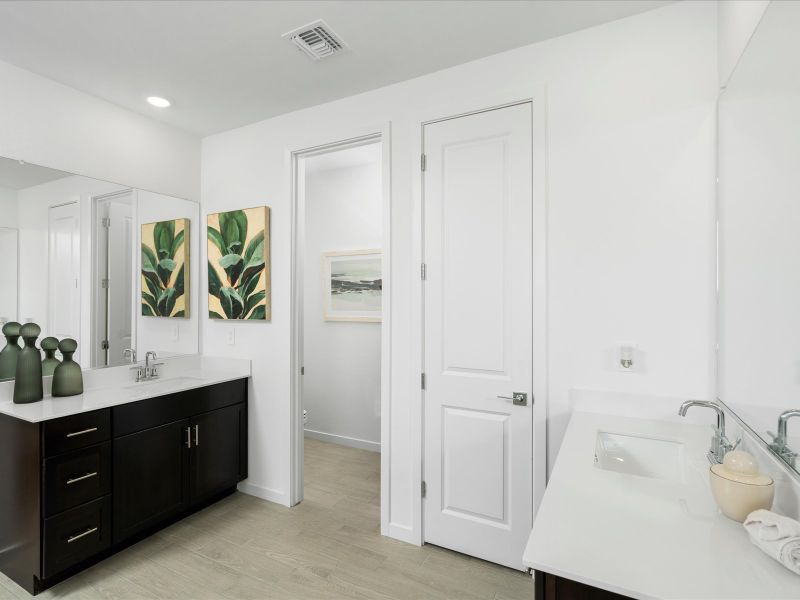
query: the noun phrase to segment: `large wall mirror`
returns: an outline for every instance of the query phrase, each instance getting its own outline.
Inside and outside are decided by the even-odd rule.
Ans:
[[[85,177],[0,157],[0,276],[0,323],[36,323],[42,327],[42,337],[75,338],[79,345],[76,358],[84,368],[114,367],[131,361],[131,349],[140,357],[152,349],[161,357],[198,353],[199,306],[198,301],[200,222],[199,205],[195,202]],[[0,338],[0,348],[9,340]]]
[[[789,465],[800,470],[800,465],[800,368],[800,76],[800,3],[771,2],[719,101],[719,231],[718,392],[719,398]]]

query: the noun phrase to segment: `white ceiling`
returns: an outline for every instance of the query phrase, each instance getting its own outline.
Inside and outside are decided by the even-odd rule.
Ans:
[[[468,61],[653,9],[672,2],[668,0],[573,0],[499,1],[286,1],[261,2],[133,1],[0,2],[0,59],[149,116],[204,136],[295,110],[398,82]],[[352,48],[350,52],[314,63],[280,35],[321,17]],[[172,109],[150,108],[143,99],[153,94],[173,100]]]
[[[19,190],[70,176],[72,174],[48,168],[21,162],[16,160],[0,157],[0,187],[15,190]]]

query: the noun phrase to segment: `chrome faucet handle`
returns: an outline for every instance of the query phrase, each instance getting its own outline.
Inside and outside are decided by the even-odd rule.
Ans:
[[[130,363],[133,364],[137,362],[137,354],[135,349],[129,348],[123,349],[122,356],[124,358],[130,357]]]

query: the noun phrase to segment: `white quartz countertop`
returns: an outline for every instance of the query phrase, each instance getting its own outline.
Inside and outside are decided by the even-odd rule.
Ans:
[[[57,397],[47,396],[41,401],[28,404],[16,404],[8,400],[0,400],[0,413],[34,423],[120,405],[155,397],[208,386],[249,377],[238,370],[196,368],[198,369],[183,369],[151,381],[136,383],[130,380],[111,383],[103,386],[85,390],[83,394],[69,397]]]
[[[707,452],[711,435],[710,427],[587,413],[575,413],[570,423],[536,518],[523,559],[528,567],[638,599],[800,599],[800,577],[792,573],[751,544],[742,525],[727,518],[718,511],[709,489]],[[605,470],[594,465],[597,431],[654,437],[658,439],[679,441],[684,444],[684,482],[676,482]]]

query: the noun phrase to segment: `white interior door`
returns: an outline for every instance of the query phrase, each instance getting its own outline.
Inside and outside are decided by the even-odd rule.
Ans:
[[[423,507],[425,541],[510,567],[522,569],[522,555],[532,524],[532,304],[532,105],[527,103],[424,125],[426,167],[423,176],[424,208],[425,313],[424,476],[426,491]],[[509,399],[515,393],[527,394],[527,405],[517,405]]]
[[[80,341],[80,215],[78,202],[51,207],[49,211],[49,285],[48,296],[49,318],[48,328],[42,334],[56,337],[60,340],[69,337]]]
[[[132,306],[134,291],[133,263],[131,256],[135,243],[131,203],[129,197],[108,202],[108,247],[107,278],[108,282],[107,293],[107,338],[108,344],[106,364],[110,366],[122,365],[128,361],[122,357],[123,349],[133,348]]]

